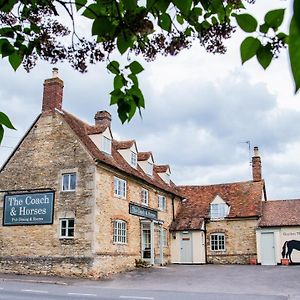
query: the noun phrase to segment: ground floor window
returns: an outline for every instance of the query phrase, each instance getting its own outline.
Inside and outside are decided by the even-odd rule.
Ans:
[[[222,233],[215,233],[210,235],[211,246],[211,250],[214,251],[225,251],[225,235]]]
[[[73,238],[74,236],[74,226],[75,222],[73,218],[67,218],[63,219],[60,219],[60,238]]]
[[[114,228],[113,241],[114,243],[123,244],[127,243],[127,225],[125,221],[121,220],[115,220],[114,223]]]

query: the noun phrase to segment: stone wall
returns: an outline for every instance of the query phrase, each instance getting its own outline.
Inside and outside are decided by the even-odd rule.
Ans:
[[[253,219],[240,219],[236,220],[224,220],[212,221],[208,222],[206,226],[207,232],[207,263],[232,264],[249,264],[251,258],[256,257],[257,253],[256,246],[256,234],[257,220]],[[225,237],[225,251],[212,251],[211,246],[210,235],[213,233],[224,233]]]
[[[94,202],[94,175],[95,169],[93,161],[58,113],[42,115],[30,131],[1,173],[0,186],[0,191],[13,190],[17,192],[22,190],[51,189],[55,191],[53,225],[11,226],[0,226],[0,249],[1,253],[0,264],[0,271],[19,273],[35,273],[67,275],[73,275],[83,273],[92,265],[92,242],[93,232],[92,221]],[[59,239],[59,218],[73,216],[75,220],[75,239]],[[61,192],[62,173],[72,171],[77,173],[77,181],[76,192]],[[3,198],[5,191],[0,194],[0,219],[3,215]]]

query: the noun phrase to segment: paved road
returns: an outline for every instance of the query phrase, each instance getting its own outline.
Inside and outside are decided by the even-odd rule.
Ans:
[[[10,300],[43,299],[59,300],[72,299],[97,299],[167,300],[220,300],[300,300],[300,266],[283,267],[279,266],[272,267],[258,266],[217,266],[213,265],[195,266],[180,266],[173,265],[163,268],[144,269],[117,275],[110,279],[98,281],[66,279],[54,277],[37,277],[0,275],[0,299]]]

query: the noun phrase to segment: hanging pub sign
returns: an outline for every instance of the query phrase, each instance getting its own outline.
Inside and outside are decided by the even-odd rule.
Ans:
[[[22,225],[45,225],[54,223],[53,222],[54,192],[50,191],[45,192],[35,192],[15,194],[6,194],[4,197],[3,222],[3,226]]]
[[[129,212],[130,214],[146,218],[154,220],[157,220],[157,211],[132,203],[129,203]]]

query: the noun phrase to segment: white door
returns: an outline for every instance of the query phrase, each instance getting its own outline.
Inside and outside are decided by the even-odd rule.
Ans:
[[[275,249],[274,238],[274,233],[272,232],[268,232],[266,233],[261,233],[261,264],[264,265],[276,265]]]
[[[192,237],[190,232],[181,232],[181,263],[192,263]]]

